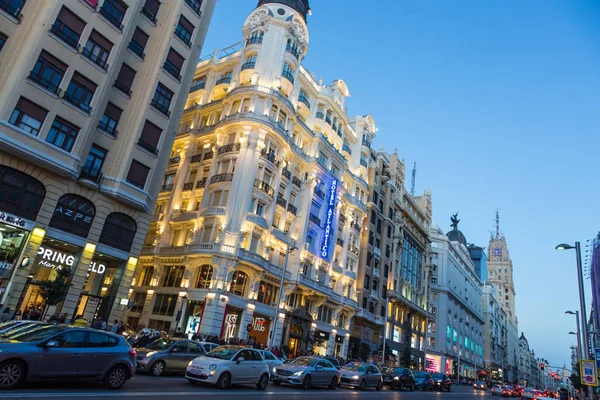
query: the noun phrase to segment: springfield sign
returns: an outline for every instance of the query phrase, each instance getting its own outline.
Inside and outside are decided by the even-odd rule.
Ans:
[[[40,246],[38,253],[38,265],[43,267],[55,269],[59,269],[64,266],[73,267],[75,260],[75,256],[71,254],[62,252],[57,250]],[[106,266],[92,261],[88,269],[89,272],[94,272],[103,275],[106,270]]]
[[[333,230],[333,223],[335,215],[335,208],[337,197],[337,191],[338,183],[337,179],[333,179],[331,183],[330,188],[326,211],[326,218],[324,230],[324,234],[322,244],[320,250],[320,256],[324,259],[328,260],[330,253],[330,245],[329,245]]]

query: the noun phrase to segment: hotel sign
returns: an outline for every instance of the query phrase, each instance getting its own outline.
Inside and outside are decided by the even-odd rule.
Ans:
[[[330,255],[330,240],[332,235],[333,229],[333,223],[335,215],[335,207],[337,199],[337,189],[338,183],[337,179],[333,179],[330,186],[329,197],[327,198],[326,211],[326,219],[325,223],[323,240],[321,245],[320,252],[320,256],[324,259],[328,260]]]

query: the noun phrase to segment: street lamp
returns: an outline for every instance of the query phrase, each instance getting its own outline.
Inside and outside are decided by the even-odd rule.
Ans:
[[[575,315],[576,319],[576,326],[577,328],[576,333],[572,332],[569,332],[569,334],[572,334],[577,336],[577,356],[578,360],[581,360],[582,354],[582,347],[579,328],[579,313],[578,311],[572,312],[574,311],[566,311],[565,314]]]
[[[584,342],[584,347],[581,351],[581,355],[586,357],[587,360],[591,359],[588,342],[588,332],[586,320],[587,316],[585,302],[585,297],[581,256],[580,242],[575,242],[575,246],[563,243],[556,246],[556,250],[566,250],[575,249],[576,253],[576,262],[578,279],[580,307],[582,316],[581,323],[581,336]],[[591,386],[587,386],[589,399],[593,399],[593,390]]]
[[[277,303],[276,305],[274,321],[270,341],[270,346],[267,348],[273,347],[278,323],[279,315],[279,311],[283,293],[284,287],[284,282],[287,269],[288,260],[290,251],[297,250],[299,249],[293,245],[288,245],[284,262],[284,266],[282,272]]]

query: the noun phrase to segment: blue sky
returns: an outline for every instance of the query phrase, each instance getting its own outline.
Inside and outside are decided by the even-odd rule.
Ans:
[[[311,42],[304,65],[327,83],[339,78],[346,81],[352,95],[348,102],[349,114],[372,114],[379,129],[373,146],[397,150],[405,160],[409,177],[414,160],[417,164],[416,192],[432,189],[435,221],[445,230],[450,230],[450,214],[460,211],[460,228],[470,242],[487,247],[496,207],[500,209],[500,223],[514,264],[519,325],[538,357],[548,358],[552,365],[570,364],[570,345],[576,338],[567,334],[575,328],[574,317],[563,314],[566,309],[578,309],[575,252],[557,252],[553,247],[560,242],[586,241],[600,231],[600,191],[597,178],[600,118],[600,5],[592,1],[512,0],[494,1],[312,0],[313,15],[308,18]],[[202,54],[241,41],[241,26],[257,0],[218,0]]]

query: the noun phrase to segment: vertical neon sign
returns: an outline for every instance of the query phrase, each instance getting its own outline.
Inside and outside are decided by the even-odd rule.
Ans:
[[[331,183],[327,205],[326,214],[326,221],[324,229],[324,234],[322,243],[320,251],[320,256],[324,259],[328,260],[330,250],[329,246],[330,238],[333,232],[332,225],[333,225],[335,208],[337,197],[337,187],[338,183],[337,179],[333,179]]]

